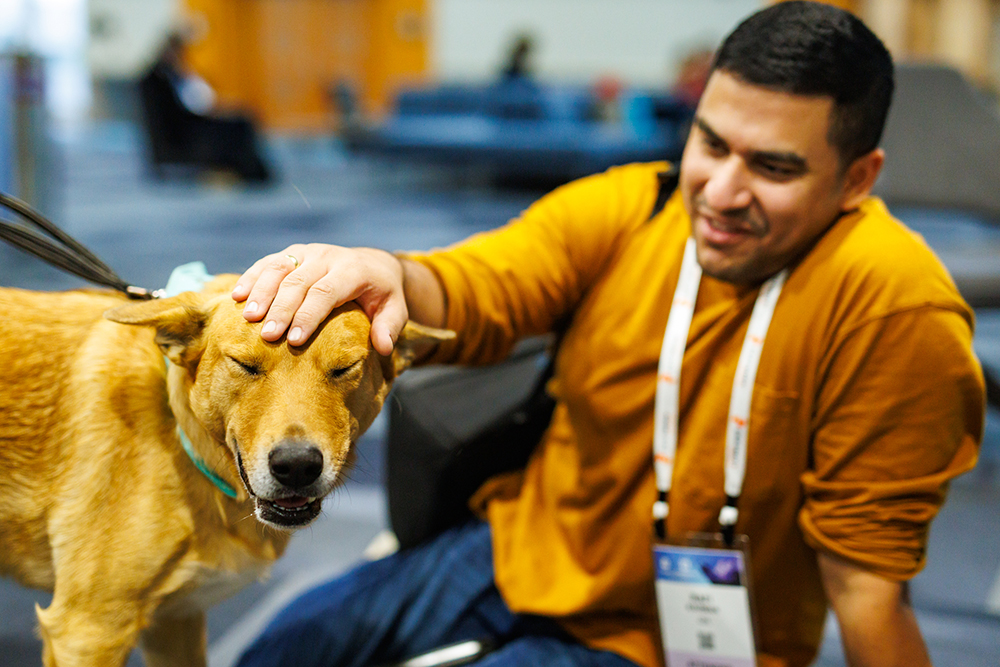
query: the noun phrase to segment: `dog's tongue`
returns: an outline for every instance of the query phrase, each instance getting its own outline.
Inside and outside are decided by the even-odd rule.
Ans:
[[[293,497],[285,498],[274,501],[276,505],[288,509],[294,509],[302,507],[308,504],[308,499],[304,497],[295,496]]]

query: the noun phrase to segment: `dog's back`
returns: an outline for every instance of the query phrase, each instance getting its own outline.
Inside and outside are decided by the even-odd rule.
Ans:
[[[122,303],[122,298],[110,293],[88,290],[59,293],[43,293],[4,288],[0,290],[0,404],[0,497],[0,573],[11,574],[31,586],[51,588],[50,546],[47,525],[48,510],[60,492],[65,455],[66,435],[74,421],[67,413],[66,398],[77,404],[84,397],[71,395],[68,385],[74,376],[73,365],[89,362],[80,352],[96,327],[108,328],[101,316],[106,309]]]

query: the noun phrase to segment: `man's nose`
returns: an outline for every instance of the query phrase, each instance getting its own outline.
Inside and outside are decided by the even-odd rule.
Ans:
[[[749,174],[743,161],[736,155],[730,155],[724,160],[716,164],[703,190],[706,203],[712,210],[721,211],[746,208],[752,203]]]

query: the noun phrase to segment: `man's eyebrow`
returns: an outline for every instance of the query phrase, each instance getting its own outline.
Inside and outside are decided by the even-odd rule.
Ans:
[[[723,144],[728,145],[711,127],[704,119],[697,115],[694,120],[695,125],[713,141]]]
[[[793,170],[803,172],[807,171],[808,167],[806,158],[796,153],[791,152],[773,151],[754,151],[751,155],[751,161],[758,163],[777,163]]]
[[[782,151],[752,151],[751,156],[751,161],[758,163],[764,162],[781,164],[790,169],[803,172],[807,170],[808,166],[806,158],[798,153]],[[702,118],[696,116],[694,123],[700,131],[706,134],[711,141],[728,146],[728,142],[724,139]]]

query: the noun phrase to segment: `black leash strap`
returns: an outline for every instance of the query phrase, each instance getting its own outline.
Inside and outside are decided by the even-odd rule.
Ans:
[[[49,238],[26,226],[0,219],[0,238],[56,267],[90,282],[122,292],[132,299],[148,300],[156,297],[160,294],[127,283],[108,266],[88,249],[22,201],[0,192],[0,206],[17,214],[45,233]]]

